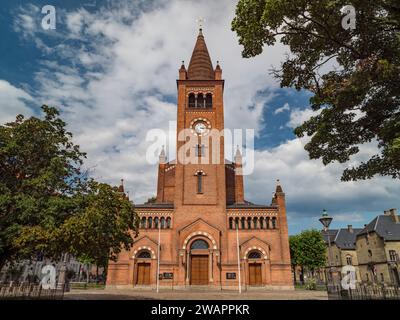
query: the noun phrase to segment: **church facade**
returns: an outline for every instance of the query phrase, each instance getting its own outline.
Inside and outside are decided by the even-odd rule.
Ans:
[[[160,287],[179,288],[194,286],[206,286],[218,288],[229,288],[238,287],[240,277],[242,287],[255,286],[267,288],[286,289],[293,288],[291,271],[285,199],[285,195],[278,181],[271,203],[267,205],[256,205],[245,200],[241,153],[237,150],[233,162],[225,159],[223,137],[217,145],[200,143],[195,145],[195,156],[199,161],[167,161],[164,150],[160,153],[158,169],[157,197],[155,202],[136,206],[136,210],[140,218],[139,235],[130,251],[121,251],[116,262],[110,261],[108,269],[107,285],[111,287],[132,287],[155,286],[158,278]],[[219,64],[213,67],[201,28],[187,70],[182,63],[177,82],[178,97],[177,102],[177,132],[188,130],[195,140],[204,137],[215,128],[220,133],[224,128],[224,107],[223,102],[224,82]],[[186,143],[177,136],[177,151]],[[217,154],[217,161],[202,161],[203,156],[209,158]]]

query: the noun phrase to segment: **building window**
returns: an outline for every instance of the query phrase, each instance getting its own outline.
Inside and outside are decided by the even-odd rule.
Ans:
[[[189,96],[189,100],[188,102],[189,108],[195,108],[196,106],[196,99],[194,94],[192,92]]]
[[[235,230],[236,228],[239,229],[239,219],[237,216],[235,219]]]
[[[347,265],[352,265],[352,257],[350,256],[346,256],[346,261]]]
[[[247,219],[247,229],[251,229],[251,219],[249,216]]]
[[[137,258],[144,259],[151,259],[151,255],[149,251],[145,250],[142,250],[144,251],[140,251],[137,255]]]
[[[368,253],[369,257],[372,257],[372,251],[370,250],[368,250]]]
[[[152,224],[152,217],[149,217],[148,220],[148,229],[151,229],[153,227]]]
[[[369,282],[369,275],[370,274],[366,273],[366,281]]]
[[[260,217],[260,229],[264,229],[264,218],[262,217]]]
[[[261,253],[258,251],[251,251],[248,255],[248,259],[261,259]]]
[[[274,217],[271,219],[272,223],[272,228],[275,229],[276,229],[276,218]]]
[[[141,220],[141,226],[140,227],[144,229],[145,227],[146,229],[146,217],[142,217]]]
[[[202,143],[202,145],[197,144],[195,148],[195,156],[198,157],[204,157],[205,155],[205,147]]]
[[[243,216],[241,219],[241,229],[245,229],[245,219]]]
[[[168,217],[167,216],[166,223],[168,229],[171,228],[171,219],[172,218]]]
[[[233,229],[233,219],[231,216],[229,219],[229,229]]]
[[[254,229],[258,229],[258,218],[256,217],[254,217],[253,220]]]
[[[201,94],[198,94],[196,102],[197,102],[196,105],[197,108],[205,108],[205,100],[203,94],[199,93]]]
[[[191,249],[208,249],[209,247],[208,243],[204,240],[200,239],[196,240],[191,244]]]
[[[161,217],[160,221],[161,225],[161,229],[164,229],[165,227],[165,218],[163,217]]]
[[[156,217],[154,219],[154,226],[157,230],[159,226],[159,219],[160,218]]]
[[[384,274],[382,273],[380,273],[381,278],[381,282],[384,282],[385,278],[384,280]]]
[[[395,250],[389,250],[389,255],[390,261],[395,262],[398,260],[397,254]]]
[[[197,193],[199,194],[203,193],[203,175],[205,175],[201,172],[198,172],[197,175]]]
[[[206,108],[212,108],[212,94],[208,93],[206,96]]]
[[[265,218],[266,228],[266,229],[270,229],[270,225],[269,221],[270,223],[270,219],[269,217]]]

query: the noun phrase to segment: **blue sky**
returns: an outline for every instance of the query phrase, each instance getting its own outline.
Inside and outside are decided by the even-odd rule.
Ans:
[[[149,144],[145,141],[146,132],[154,128],[168,129],[168,122],[176,119],[176,78],[182,60],[189,61],[197,33],[196,19],[201,16],[206,19],[204,33],[213,63],[220,61],[225,81],[225,121],[228,128],[251,128],[255,130],[255,172],[245,178],[246,199],[258,203],[269,203],[275,187],[275,182],[279,177],[286,192],[290,234],[312,227],[320,228],[318,218],[324,207],[334,216],[333,227],[345,227],[348,223],[359,227],[384,210],[398,206],[399,182],[380,177],[369,181],[340,183],[340,174],[346,165],[334,164],[326,168],[317,160],[309,160],[303,148],[308,139],[297,139],[292,132],[294,128],[313,114],[308,106],[310,93],[281,88],[269,72],[272,66],[279,67],[288,49],[280,45],[265,49],[263,54],[253,59],[243,59],[236,35],[230,31],[230,22],[234,15],[235,1],[180,1],[176,0],[132,1],[71,0],[67,1],[27,1],[3,0],[0,12],[0,123],[12,120],[17,113],[31,115],[40,113],[40,105],[47,104],[59,107],[77,142],[88,155],[87,165],[97,179],[116,184],[123,178],[134,202],[141,202],[154,194],[156,186],[156,166],[147,164],[144,155]],[[45,31],[41,27],[41,8],[46,4],[55,5],[57,12],[57,29]],[[362,148],[360,154],[353,158],[351,163],[356,163],[374,153],[376,147],[371,144]]]

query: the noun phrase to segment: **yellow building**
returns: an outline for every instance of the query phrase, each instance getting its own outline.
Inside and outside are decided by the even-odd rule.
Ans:
[[[326,259],[328,265],[319,272],[319,277],[321,281],[326,282],[327,277],[331,281],[334,277],[336,281],[342,279],[341,271],[344,266],[351,265],[356,268],[356,279],[358,283],[361,279],[358,266],[359,262],[358,261],[356,249],[356,236],[364,229],[358,228],[354,228],[350,225],[346,228],[328,230],[328,232],[322,231],[323,238],[327,246]],[[331,276],[329,270],[329,241],[331,248],[331,266],[333,267],[334,271]]]
[[[399,258],[400,250],[400,220],[395,208],[391,209],[378,216],[369,223],[361,232],[357,234],[356,241],[356,249],[360,273],[362,282],[369,283],[393,285],[400,286],[400,274],[399,276],[400,264]]]

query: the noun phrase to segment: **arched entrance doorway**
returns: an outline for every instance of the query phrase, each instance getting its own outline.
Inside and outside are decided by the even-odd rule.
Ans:
[[[190,247],[190,285],[209,285],[209,245],[204,239],[198,239],[193,241]]]
[[[248,253],[248,273],[249,285],[252,286],[261,286],[262,284],[262,263],[261,259],[262,257],[261,253],[257,250],[254,250]]]
[[[137,266],[136,285],[150,285],[151,276],[151,264],[150,260],[151,258],[151,254],[148,250],[143,250],[138,253],[136,257],[138,260]]]

